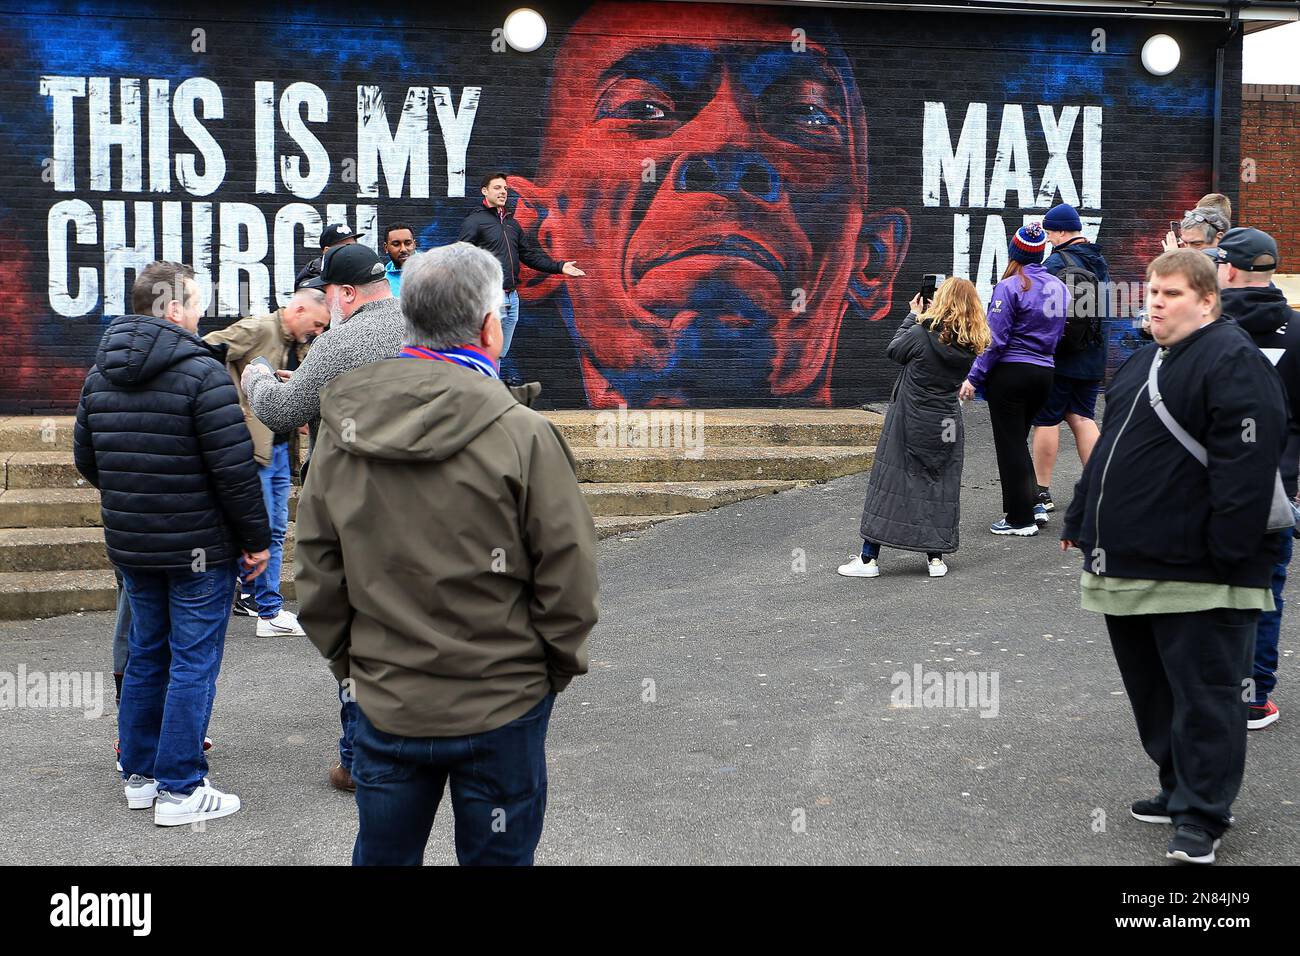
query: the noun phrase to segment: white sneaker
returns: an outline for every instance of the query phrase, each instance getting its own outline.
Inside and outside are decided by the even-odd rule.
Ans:
[[[153,806],[158,793],[158,785],[155,779],[133,774],[125,782],[124,791],[129,809],[147,809]]]
[[[928,567],[929,577],[942,577],[948,573],[948,567],[944,561],[940,558],[929,559]]]
[[[270,619],[259,617],[257,627],[257,637],[292,636],[305,636],[305,632],[300,625],[295,615],[291,612],[282,609],[275,617]]]
[[[155,824],[161,826],[179,826],[227,816],[237,812],[241,806],[238,796],[224,793],[211,786],[206,780],[186,797],[160,790],[154,803]]]
[[[857,555],[849,562],[840,566],[837,570],[840,575],[852,577],[874,577],[879,576],[880,572],[878,561],[874,558],[864,562],[861,555]]]

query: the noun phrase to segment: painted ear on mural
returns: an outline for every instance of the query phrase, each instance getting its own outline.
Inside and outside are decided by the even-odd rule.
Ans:
[[[875,321],[886,317],[891,309],[894,283],[906,256],[910,237],[910,219],[904,209],[890,208],[871,213],[865,220],[860,233],[856,251],[856,260],[848,291],[848,299],[866,320]]]
[[[577,257],[564,248],[558,249],[559,225],[551,214],[554,207],[553,189],[538,185],[525,177],[511,174],[508,184],[518,197],[513,214],[523,233],[524,241],[536,244],[548,255],[557,259],[572,259]],[[540,301],[564,286],[562,278],[528,268],[522,268],[517,288],[520,298],[526,302]]]

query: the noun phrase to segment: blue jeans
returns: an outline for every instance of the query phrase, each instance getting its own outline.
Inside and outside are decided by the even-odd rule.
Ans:
[[[504,298],[500,313],[503,336],[503,343],[501,353],[502,358],[508,353],[519,318],[519,299],[517,291],[504,292]]]
[[[113,670],[114,674],[124,674],[129,654],[129,639],[132,620],[130,604],[125,591],[121,570],[115,566],[114,570],[117,588],[116,617],[112,648]]]
[[[1287,569],[1293,554],[1294,534],[1290,528],[1282,532],[1282,541],[1279,561],[1275,564],[1272,579],[1272,590],[1276,607],[1275,611],[1259,613],[1254,654],[1253,676],[1255,681],[1255,706],[1263,706],[1275,687],[1280,629],[1284,604],[1283,593],[1287,575]]]
[[[341,735],[339,739],[339,756],[341,766],[350,772],[353,765],[353,739],[355,735],[355,728],[359,711],[355,699],[348,697],[342,684],[339,684],[339,690]]]
[[[283,608],[283,598],[280,591],[284,541],[287,529],[290,486],[289,443],[274,443],[270,463],[258,469],[271,530],[271,541],[266,569],[252,583],[252,592],[261,618],[274,618]]]
[[[403,737],[385,733],[372,725],[361,709],[358,713],[352,774],[356,787],[359,828],[353,855],[353,865],[421,865],[427,840],[448,778],[454,815],[456,855],[460,865],[530,865],[542,831],[547,792],[545,740],[555,695],[550,693],[522,717],[490,732],[458,737]]]
[[[121,569],[133,619],[128,660],[118,718],[123,776],[138,774],[156,779],[160,789],[178,795],[190,794],[209,771],[202,747],[212,710],[230,611],[230,599],[237,571],[233,560],[196,572],[186,569]]]

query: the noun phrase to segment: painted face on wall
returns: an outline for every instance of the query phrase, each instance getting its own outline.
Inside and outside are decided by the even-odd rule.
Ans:
[[[538,180],[510,178],[522,201],[515,215],[556,258],[582,260],[588,277],[565,283],[569,328],[577,344],[588,400],[594,406],[704,405],[728,395],[766,403],[830,404],[830,377],[842,320],[851,304],[868,320],[888,313],[892,283],[905,255],[909,226],[902,210],[867,211],[865,112],[849,65],[833,36],[802,35],[778,10],[651,3],[599,3],[576,23],[557,52]],[[538,299],[556,290],[558,281],[525,273],[524,297]]]

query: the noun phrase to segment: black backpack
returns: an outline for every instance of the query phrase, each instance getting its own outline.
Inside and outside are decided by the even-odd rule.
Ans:
[[[1103,342],[1102,326],[1103,294],[1102,284],[1097,276],[1082,264],[1082,260],[1063,248],[1056,251],[1067,265],[1055,275],[1069,288],[1070,300],[1067,310],[1064,333],[1058,345],[1057,352],[1064,353],[1085,351]]]

